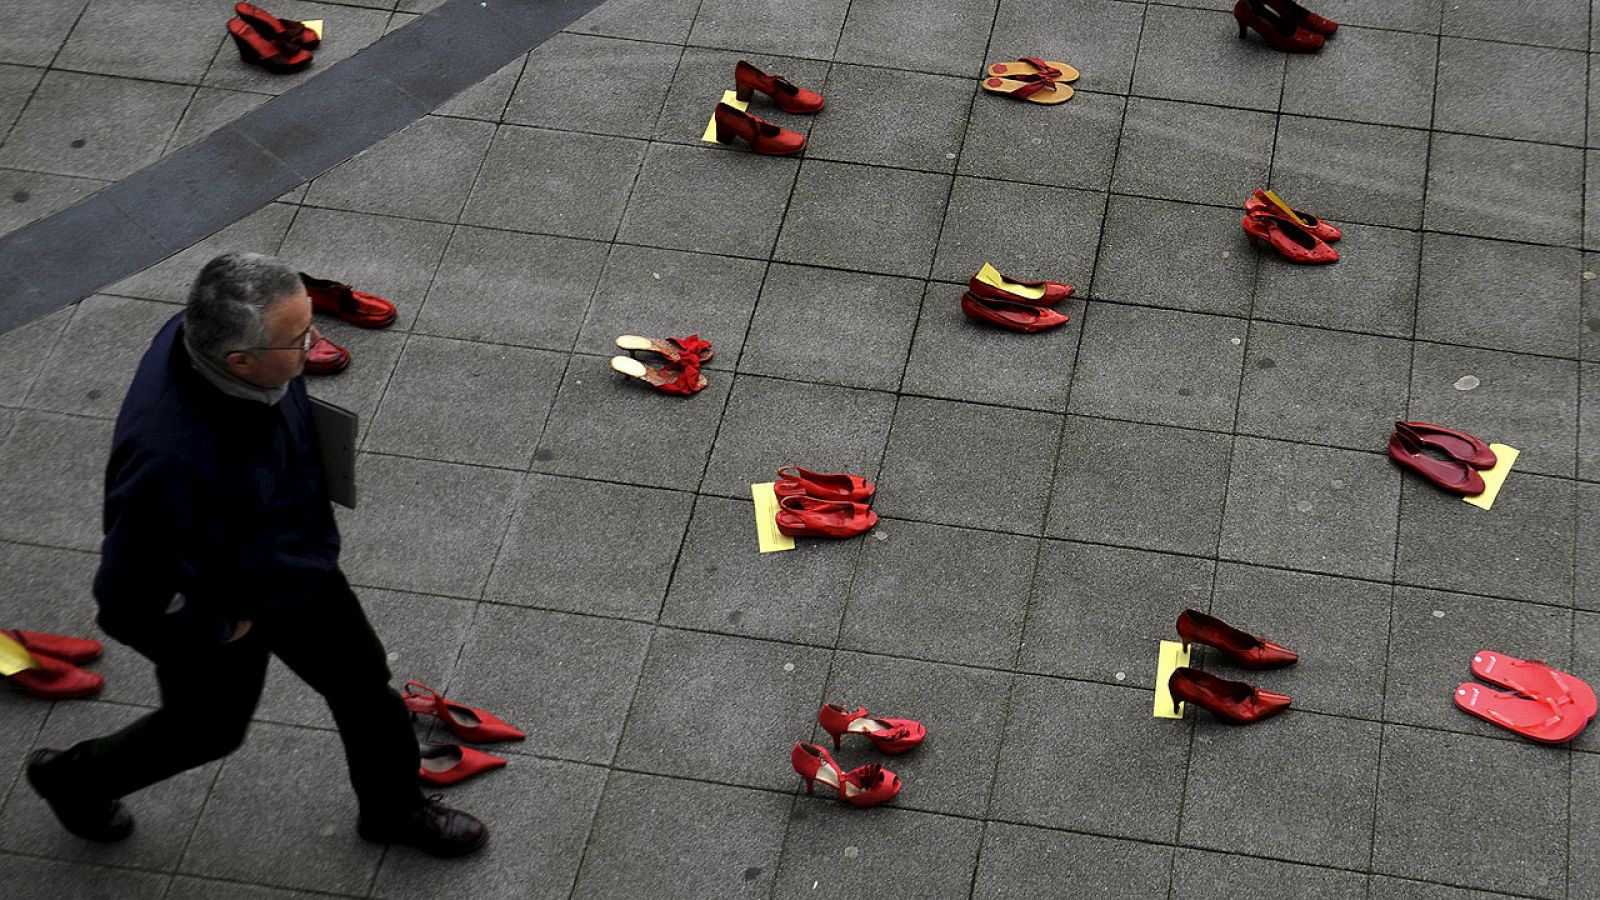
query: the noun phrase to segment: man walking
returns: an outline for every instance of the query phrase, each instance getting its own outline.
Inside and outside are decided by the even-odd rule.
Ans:
[[[488,832],[478,819],[423,797],[417,785],[419,751],[403,702],[392,688],[384,649],[337,565],[339,539],[318,454],[303,374],[307,351],[317,338],[310,300],[297,273],[272,256],[231,252],[206,264],[192,288],[186,309],[163,327],[142,360],[117,419],[107,476],[102,560],[94,585],[102,629],[155,662],[163,706],[120,731],[61,751],[38,749],[29,760],[27,778],[69,831],[86,839],[111,842],[126,837],[134,824],[120,797],[226,754],[240,746],[263,687],[269,655],[275,655],[327,700],[344,745],[350,775],[359,803],[358,833],[369,841],[410,845],[439,857],[467,854],[484,844]]]

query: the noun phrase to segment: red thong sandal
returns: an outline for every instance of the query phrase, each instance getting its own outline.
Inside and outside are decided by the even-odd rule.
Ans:
[[[1475,676],[1490,683],[1509,689],[1534,700],[1555,700],[1558,706],[1569,703],[1586,718],[1593,718],[1600,707],[1594,692],[1586,683],[1574,676],[1556,669],[1541,661],[1521,659],[1489,650],[1481,650],[1473,655],[1471,670]]]
[[[1059,82],[1075,82],[1080,76],[1079,70],[1063,62],[1049,61],[1034,57],[1022,57],[1017,60],[992,64],[986,69],[989,75],[1001,77],[1011,77],[1031,75],[1042,75]]]
[[[1554,700],[1531,700],[1512,693],[1495,691],[1475,682],[1466,682],[1457,687],[1454,698],[1455,704],[1462,710],[1534,741],[1551,744],[1566,743],[1582,731],[1589,721],[1587,717],[1575,712],[1563,716]]]
[[[1011,77],[986,77],[981,83],[984,90],[993,93],[1009,96],[1016,99],[1044,105],[1052,105],[1062,103],[1070,99],[1075,93],[1071,87],[1057,83],[1049,77],[1038,75],[1019,75]]]

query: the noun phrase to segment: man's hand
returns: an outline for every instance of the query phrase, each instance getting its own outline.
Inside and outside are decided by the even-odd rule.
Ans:
[[[237,625],[232,635],[227,642],[237,641],[246,635],[250,630],[252,623],[250,620],[242,620]]]

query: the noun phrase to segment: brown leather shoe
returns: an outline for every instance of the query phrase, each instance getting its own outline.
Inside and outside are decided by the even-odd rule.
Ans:
[[[415,812],[384,818],[381,822],[364,816],[358,818],[357,830],[360,837],[371,842],[411,846],[435,857],[446,858],[462,856],[477,850],[487,842],[488,834],[486,826],[473,816],[438,802],[440,795],[429,796]]]
[[[58,770],[62,752],[50,749],[39,749],[29,756],[27,779],[34,789],[49,805],[65,829],[83,839],[101,842],[119,842],[131,833],[134,823],[132,816],[118,799],[96,799],[73,795],[65,777]]]

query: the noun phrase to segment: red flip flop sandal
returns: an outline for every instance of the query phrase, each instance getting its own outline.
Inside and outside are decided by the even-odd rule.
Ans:
[[[1588,718],[1575,711],[1564,716],[1553,701],[1527,699],[1512,693],[1495,691],[1475,682],[1466,682],[1457,688],[1454,698],[1455,704],[1462,710],[1534,741],[1551,744],[1565,743],[1581,732],[1588,722]]]
[[[1471,667],[1473,674],[1484,681],[1504,687],[1535,700],[1553,699],[1559,705],[1568,702],[1587,718],[1593,718],[1600,707],[1594,692],[1586,683],[1574,676],[1556,669],[1539,660],[1525,660],[1488,650],[1481,650],[1474,654]]]

